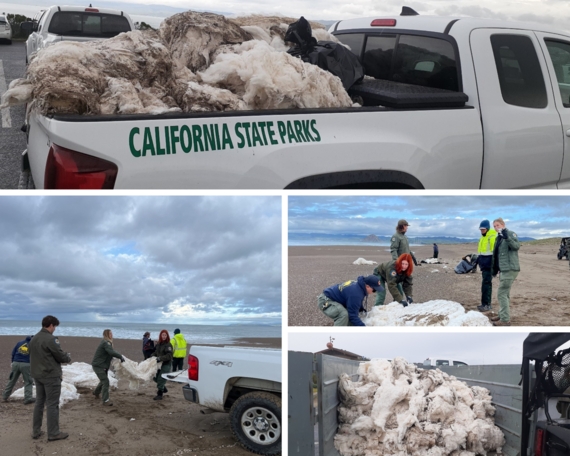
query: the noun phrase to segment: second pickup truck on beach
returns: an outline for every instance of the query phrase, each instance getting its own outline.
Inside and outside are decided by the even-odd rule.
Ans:
[[[389,18],[370,18],[339,21],[330,30],[362,59],[367,77],[349,91],[364,106],[355,108],[251,111],[95,116],[59,115],[47,116],[31,115],[27,126],[28,148],[24,158],[22,186],[44,188],[312,189],[435,189],[570,188],[570,34],[546,26],[471,18],[397,16]]]

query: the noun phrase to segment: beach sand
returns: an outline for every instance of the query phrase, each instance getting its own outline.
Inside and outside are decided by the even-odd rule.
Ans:
[[[377,262],[391,261],[389,246],[358,246],[289,246],[288,317],[290,326],[315,326],[332,325],[332,321],[317,308],[317,296],[326,288],[332,285],[371,274],[375,266],[359,266],[351,264],[360,257]],[[511,290],[511,325],[516,326],[570,326],[570,297],[568,293],[570,274],[568,260],[557,260],[558,245],[535,245],[523,244],[519,252],[521,271]],[[481,272],[459,275],[454,273],[454,269],[464,255],[477,252],[477,244],[441,244],[439,248],[439,259],[450,263],[446,265],[423,265],[414,269],[414,288],[413,297],[415,302],[425,302],[436,299],[442,299],[459,302],[468,310],[475,310],[480,303]],[[412,247],[418,260],[432,257],[432,245]],[[496,316],[499,308],[497,297],[499,278],[494,278],[493,283],[493,311],[485,315]],[[374,304],[374,296],[368,299],[369,310]],[[392,298],[388,291],[386,302],[390,302]],[[436,269],[440,272],[430,272]]]
[[[69,438],[62,441],[48,442],[45,435],[39,440],[31,439],[33,405],[23,405],[23,402],[11,399],[7,402],[0,401],[0,443],[2,456],[41,455],[53,455],[62,456],[107,454],[125,456],[193,454],[206,455],[252,455],[237,445],[230,429],[228,414],[222,413],[200,414],[201,407],[183,399],[182,384],[167,382],[169,391],[162,401],[152,401],[157,391],[154,383],[136,391],[128,390],[128,382],[119,382],[119,389],[109,392],[114,407],[103,407],[88,389],[77,389],[81,394],[80,399],[67,403],[60,411],[60,430],[70,434]],[[72,362],[90,362],[101,339],[61,336],[60,342],[63,349],[71,354]],[[0,336],[0,387],[2,392],[8,381],[12,348],[24,336]],[[115,339],[114,348],[128,358],[142,362],[142,340]],[[281,348],[281,338],[241,338],[231,345],[271,348]],[[22,387],[23,383],[20,377],[16,388]],[[45,411],[43,429],[46,430]]]

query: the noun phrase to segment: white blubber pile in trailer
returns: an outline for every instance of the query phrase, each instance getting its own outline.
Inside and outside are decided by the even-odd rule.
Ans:
[[[500,453],[505,442],[503,433],[494,423],[495,408],[491,403],[492,398],[486,388],[472,387],[441,371],[420,369],[402,358],[396,358],[391,362],[384,360],[374,360],[360,364],[358,371],[359,380],[354,383],[346,373],[341,375],[338,389],[341,402],[339,409],[339,428],[334,440],[335,446],[342,456],[484,456],[491,452]]]
[[[434,300],[424,303],[415,303],[411,304],[406,307],[399,303],[395,302],[382,306],[375,306],[362,321],[368,326],[492,326],[488,318],[479,312],[472,311],[466,312],[463,306],[457,302],[442,300]]]
[[[378,264],[378,263],[374,261],[370,261],[363,258],[359,258],[352,263],[355,265],[371,265]]]
[[[287,27],[295,19],[258,16],[243,17],[230,20],[221,15],[189,11],[165,18],[158,31],[131,31],[109,39],[86,42],[61,41],[32,54],[25,78],[13,81],[1,100],[0,109],[27,103],[29,111],[44,114],[64,113],[85,115],[138,114],[160,114],[170,112],[193,112],[239,110],[336,107],[349,107],[353,105],[339,78],[324,70],[286,53],[292,44],[283,41]],[[315,33],[319,40],[339,41],[326,31],[316,28]]]
[[[157,357],[152,357],[140,363],[138,363],[127,358],[125,358],[125,362],[121,363],[117,358],[112,361],[112,365],[115,372],[115,376],[120,380],[125,380],[129,381],[129,388],[133,390],[138,390],[141,384],[144,384],[150,382],[156,374],[158,369],[162,366],[162,363],[157,363]]]

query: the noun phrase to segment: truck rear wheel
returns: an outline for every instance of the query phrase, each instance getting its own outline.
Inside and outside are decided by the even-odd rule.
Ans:
[[[232,431],[241,446],[247,450],[260,455],[276,456],[281,454],[281,398],[266,392],[252,392],[239,397],[230,408],[230,423]]]

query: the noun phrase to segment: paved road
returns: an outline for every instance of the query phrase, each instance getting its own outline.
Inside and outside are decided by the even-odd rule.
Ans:
[[[0,189],[17,189],[21,165],[21,153],[26,149],[26,141],[25,136],[20,129],[24,123],[25,111],[24,106],[19,106],[0,111]],[[0,96],[4,93],[12,80],[22,77],[25,71],[25,53],[24,42],[13,42],[12,46],[0,42]]]

